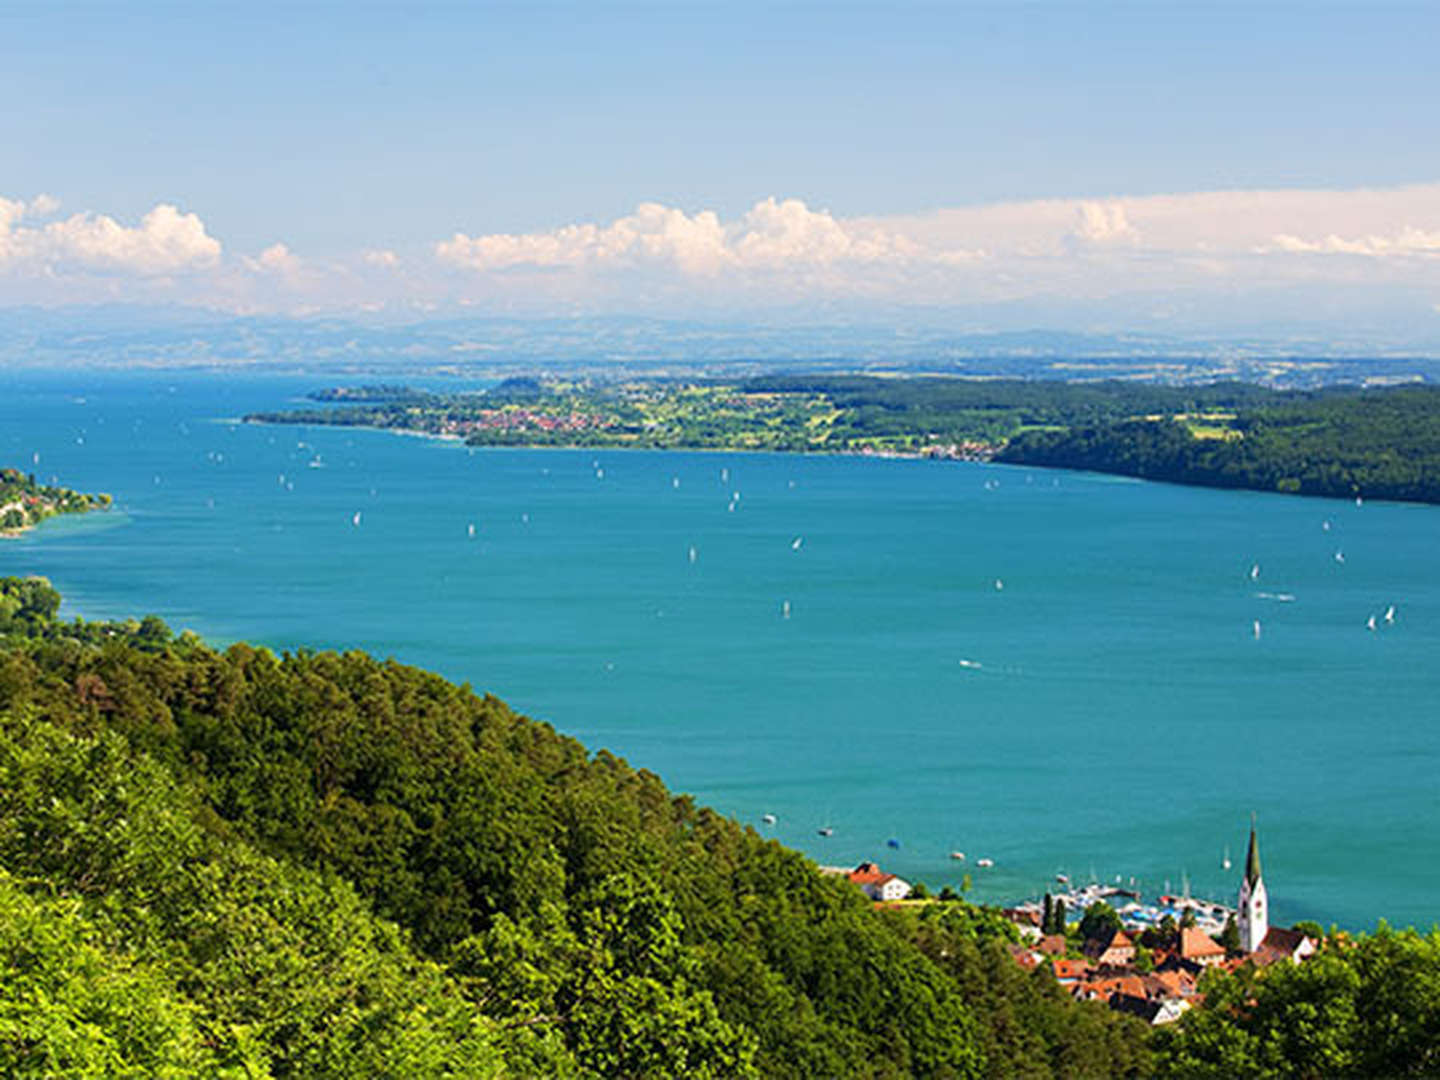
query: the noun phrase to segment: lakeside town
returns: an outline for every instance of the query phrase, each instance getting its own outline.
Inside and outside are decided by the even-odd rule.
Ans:
[[[108,494],[84,494],[64,487],[40,484],[33,475],[12,467],[0,468],[0,537],[13,538],[47,518],[58,514],[71,513],[83,513],[96,508],[108,508],[112,501]]]
[[[1075,1001],[1099,1002],[1154,1026],[1174,1022],[1205,999],[1200,979],[1209,969],[1233,973],[1245,968],[1263,969],[1280,962],[1300,963],[1316,952],[1323,934],[1313,923],[1290,928],[1270,925],[1256,832],[1253,825],[1236,908],[1186,895],[1161,894],[1148,904],[1137,891],[1095,883],[1001,909],[1004,917],[1016,927],[1019,940],[1007,946],[1013,960],[1025,972],[1046,968]],[[879,906],[929,902],[928,891],[865,861],[852,869],[821,867],[824,872],[845,877]],[[951,898],[948,887],[939,899]]]

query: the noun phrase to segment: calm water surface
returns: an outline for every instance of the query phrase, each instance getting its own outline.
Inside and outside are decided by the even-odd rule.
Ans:
[[[1239,868],[1251,809],[1260,815],[1265,873],[1277,918],[1370,926],[1379,918],[1428,926],[1440,915],[1440,587],[1435,570],[1440,509],[1221,492],[996,466],[767,455],[578,451],[472,451],[453,443],[358,430],[255,427],[226,421],[249,410],[284,406],[325,378],[152,373],[146,375],[0,376],[0,460],[118,500],[114,513],[53,521],[0,549],[0,574],[47,574],[66,595],[68,613],[100,618],[154,613],[221,643],[244,638],[277,648],[362,648],[463,679],[597,748],[603,746],[828,864],[868,859],[933,885],[959,881],[965,851],[978,898],[997,901],[1040,891],[1053,876],[1124,878],[1231,900],[1239,878],[1219,866],[1226,846]]]

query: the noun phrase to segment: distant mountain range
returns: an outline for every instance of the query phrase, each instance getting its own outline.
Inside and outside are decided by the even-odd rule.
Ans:
[[[1426,347],[1304,337],[1209,338],[1054,330],[1000,330],[948,326],[940,313],[918,312],[912,324],[727,323],[617,316],[538,319],[448,316],[406,322],[376,318],[237,316],[185,307],[117,307],[0,308],[0,365],[16,367],[199,367],[239,365],[331,373],[496,375],[523,372],[653,374],[676,370],[739,374],[783,369],[929,372],[1073,379],[1112,377],[1181,382],[1229,378],[1295,387],[1344,382],[1433,381],[1440,377],[1440,343]]]

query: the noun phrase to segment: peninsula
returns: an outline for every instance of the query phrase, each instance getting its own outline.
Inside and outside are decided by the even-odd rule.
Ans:
[[[617,381],[510,378],[483,392],[438,394],[401,386],[334,388],[310,394],[317,407],[248,415],[251,422],[363,426],[461,438],[472,446],[601,447],[843,453],[973,460],[1096,471],[1185,484],[1344,498],[1360,496],[1440,504],[1440,388],[1426,383],[1382,387],[1334,386],[1316,390],[1281,390],[1240,382],[1174,386],[1119,381],[1075,382],[930,376],[776,375],[739,380],[658,378]]]
[[[15,537],[46,518],[57,514],[82,513],[98,508],[108,508],[112,501],[109,494],[85,494],[63,487],[39,484],[33,474],[25,474],[17,468],[0,468],[0,537]]]

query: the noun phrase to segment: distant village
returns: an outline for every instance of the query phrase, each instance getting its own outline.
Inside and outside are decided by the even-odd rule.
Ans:
[[[1144,904],[1137,893],[1116,887],[1092,885],[1004,909],[1002,914],[1019,928],[1021,942],[1007,946],[1018,965],[1029,971],[1047,965],[1059,983],[1078,1000],[1099,1002],[1155,1025],[1173,1022],[1204,999],[1198,980],[1209,967],[1232,971],[1247,965],[1263,967],[1279,962],[1301,962],[1314,953],[1320,942],[1310,932],[1269,926],[1267,893],[1262,876],[1256,834],[1253,826],[1236,909],[1186,896],[1162,895],[1156,904]],[[896,903],[912,898],[912,885],[868,861],[850,870],[826,869],[844,875],[876,903]]]

